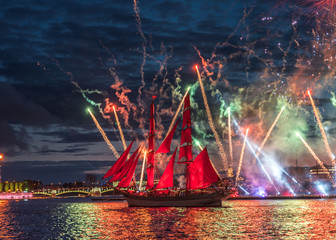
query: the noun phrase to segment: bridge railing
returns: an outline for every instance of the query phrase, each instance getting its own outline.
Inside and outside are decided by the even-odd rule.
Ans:
[[[79,192],[77,193],[84,192],[90,193],[94,192],[98,192],[102,193],[110,191],[115,191],[116,189],[112,187],[99,187],[93,186],[95,187],[88,187],[70,188],[61,188],[51,189],[47,188],[31,191],[35,194],[43,194],[47,195],[63,193],[70,192]]]

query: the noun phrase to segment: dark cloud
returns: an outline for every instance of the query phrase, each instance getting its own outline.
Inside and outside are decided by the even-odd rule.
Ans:
[[[88,149],[89,148],[79,147],[74,148],[72,147],[68,147],[62,150],[56,150],[50,149],[46,146],[44,147],[38,151],[38,154],[41,154],[46,155],[56,153],[71,153],[71,154],[79,152],[87,151]]]
[[[50,114],[48,111],[41,106],[35,104],[27,99],[14,88],[14,87],[7,83],[0,83],[0,113],[1,111],[0,119],[8,122],[13,124],[34,125],[41,126],[57,122],[58,119]]]
[[[14,129],[11,125],[9,125],[7,121],[1,120],[0,121],[0,134],[1,132],[0,141],[0,147],[4,148],[8,148],[8,152],[12,152],[13,151],[12,147],[17,147],[20,149],[26,150],[29,148],[28,141],[30,139],[28,135],[24,130],[24,128],[21,128],[21,132]]]
[[[58,121],[58,119],[54,117],[45,109],[41,106],[37,105],[32,102],[28,100],[17,91],[12,86],[7,83],[0,83],[0,113],[1,111],[0,120],[0,148],[9,147],[9,148],[16,147],[20,149],[27,150],[29,147],[29,134],[24,127],[31,126],[46,127],[50,124]]]
[[[40,180],[45,184],[53,182],[54,183],[63,182],[73,182],[77,180],[85,180],[85,176],[87,171],[93,171],[97,169],[103,169],[107,171],[113,162],[103,161],[65,161],[61,162],[39,161],[18,161],[14,162],[4,162],[2,169],[2,178],[11,181],[13,180],[20,181],[27,179]],[[98,179],[103,175],[98,175]]]

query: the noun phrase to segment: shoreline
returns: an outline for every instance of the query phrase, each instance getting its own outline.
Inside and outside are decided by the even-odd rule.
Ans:
[[[287,200],[306,199],[332,199],[336,198],[336,195],[299,195],[297,196],[267,196],[263,197],[257,196],[243,196],[231,197],[227,200],[267,200]]]

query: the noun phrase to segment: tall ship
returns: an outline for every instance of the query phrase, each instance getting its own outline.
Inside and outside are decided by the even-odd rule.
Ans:
[[[192,152],[192,131],[190,98],[189,93],[184,99],[184,103],[181,136],[180,144],[172,154],[168,163],[156,186],[154,181],[155,171],[159,172],[156,165],[155,157],[159,154],[170,153],[171,143],[180,120],[178,119],[166,136],[159,148],[155,152],[155,121],[154,116],[155,112],[154,103],[154,96],[150,108],[150,128],[148,138],[148,147],[144,159],[139,183],[137,188],[134,174],[141,152],[141,147],[140,145],[130,157],[129,155],[134,141],[130,144],[120,157],[115,163],[107,172],[103,178],[110,178],[109,182],[119,181],[117,188],[122,192],[126,199],[129,206],[144,207],[218,207],[222,206],[222,202],[230,197],[235,191],[229,179],[222,179],[211,162],[206,146],[194,159]],[[174,168],[176,155],[179,148],[177,165],[178,163],[182,169],[184,182],[183,186],[178,187],[174,185]],[[145,165],[147,174],[147,184],[144,191],[142,185]]]

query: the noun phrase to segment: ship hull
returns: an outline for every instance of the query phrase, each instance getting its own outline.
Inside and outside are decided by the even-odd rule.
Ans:
[[[178,196],[142,196],[137,194],[131,193],[126,193],[125,191],[124,195],[130,207],[221,207],[223,201],[229,198],[230,194],[222,193],[205,194]]]

